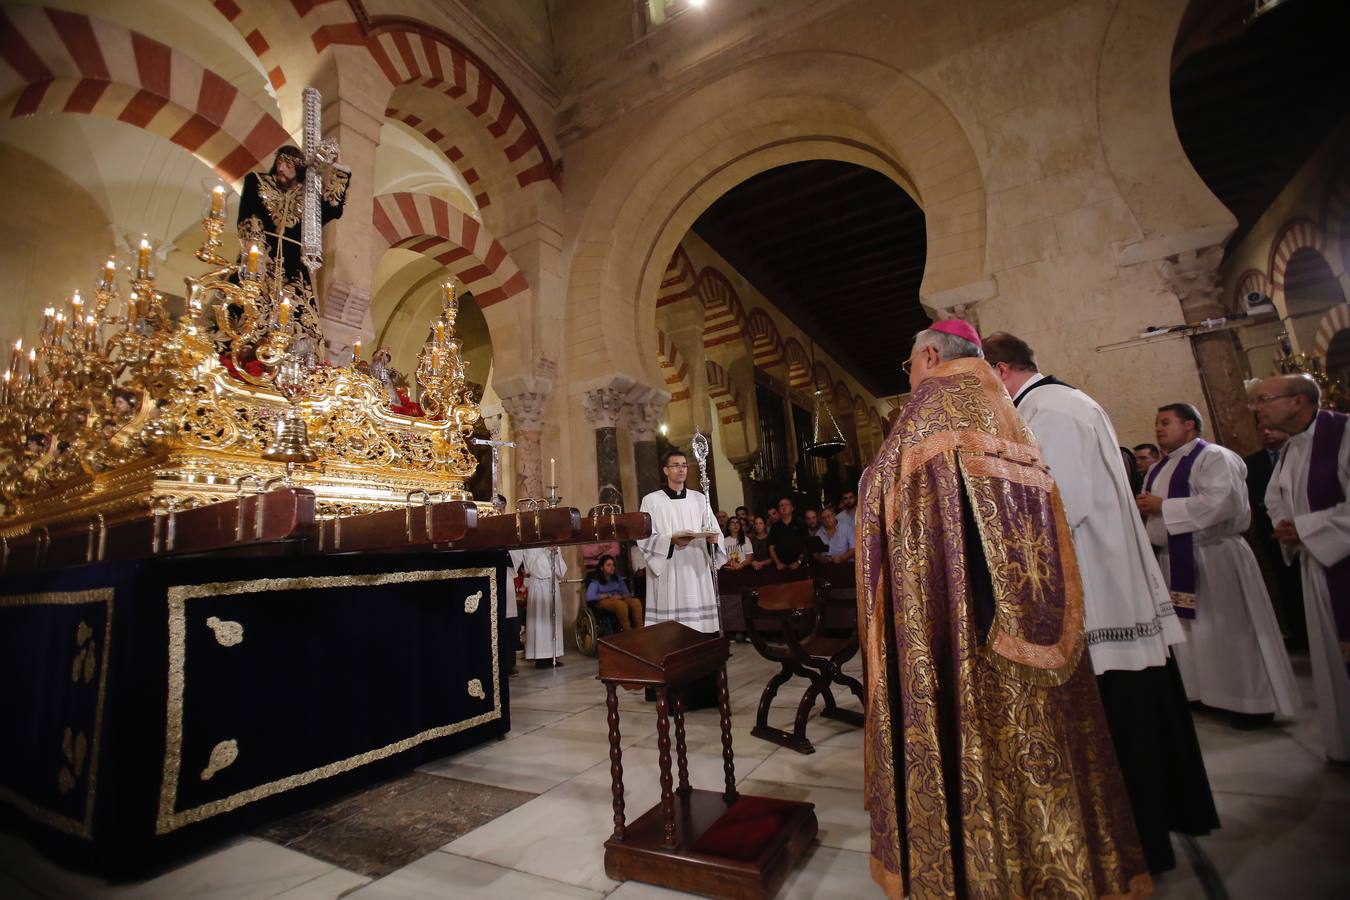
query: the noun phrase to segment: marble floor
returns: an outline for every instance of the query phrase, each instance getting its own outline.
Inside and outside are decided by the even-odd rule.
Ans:
[[[656,898],[685,896],[636,883],[617,883],[604,876],[601,846],[612,827],[606,718],[594,661],[573,655],[560,670],[542,671],[524,666],[511,683],[513,731],[506,739],[430,763],[421,774],[526,792],[532,798],[376,880],[259,837],[242,837],[144,882],[116,885],[62,870],[13,837],[0,833],[0,898],[253,898],[393,900],[397,898]],[[1324,763],[1316,719],[1309,710],[1293,723],[1256,732],[1235,731],[1217,716],[1197,714],[1197,726],[1224,828],[1209,837],[1177,842],[1179,867],[1158,882],[1155,896],[1169,900],[1213,900],[1276,897],[1286,900],[1350,897],[1350,771]],[[778,896],[792,899],[881,897],[868,875],[868,825],[863,811],[860,731],[845,724],[814,718],[808,732],[818,751],[807,757],[751,737],[749,731],[763,684],[773,669],[749,647],[737,645],[730,663],[737,779],[742,792],[813,801],[820,824],[819,839]],[[648,809],[658,798],[655,713],[639,694],[621,693],[622,744],[629,815]],[[689,713],[690,776],[694,784],[715,789],[723,779],[716,711]],[[788,725],[801,690],[788,685],[776,703],[775,724]],[[1306,661],[1299,668],[1305,702],[1312,703]]]

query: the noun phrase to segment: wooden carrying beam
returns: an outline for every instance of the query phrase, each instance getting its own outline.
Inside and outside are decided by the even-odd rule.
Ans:
[[[49,533],[44,528],[18,538],[4,539],[0,548],[0,575],[64,568],[88,563],[198,553],[269,544],[311,536],[315,526],[315,494],[305,489],[280,489],[180,511],[163,504],[144,517],[104,524],[99,516],[82,526],[74,526]]]

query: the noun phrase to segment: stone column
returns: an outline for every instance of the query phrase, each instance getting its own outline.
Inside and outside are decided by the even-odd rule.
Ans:
[[[541,448],[542,420],[546,395],[532,392],[523,392],[502,398],[503,407],[511,418],[516,445],[514,454],[516,471],[515,492],[516,499],[544,497]]]
[[[660,488],[662,484],[657,439],[657,432],[665,411],[665,404],[656,400],[637,403],[631,403],[626,407],[627,423],[633,444],[634,465],[639,499]]]
[[[626,404],[626,391],[615,388],[598,388],[582,393],[582,404],[587,420],[595,429],[597,477],[596,503],[616,503],[622,506],[624,502],[617,443],[617,425]],[[584,510],[591,504],[580,505]]]
[[[1252,413],[1248,410],[1242,365],[1232,331],[1219,331],[1190,339],[1206,400],[1214,420],[1208,437],[1242,455],[1259,446]],[[1192,324],[1227,314],[1221,302],[1218,270],[1224,250],[1218,245],[1167,257],[1158,264],[1158,270],[1168,287],[1178,297],[1185,323]]]

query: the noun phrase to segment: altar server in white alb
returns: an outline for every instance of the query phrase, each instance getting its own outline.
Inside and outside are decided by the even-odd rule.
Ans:
[[[1032,430],[1058,487],[1072,533],[1082,581],[1087,646],[1150,872],[1159,873],[1176,867],[1170,831],[1203,836],[1218,826],[1219,822],[1185,692],[1168,648],[1186,640],[1137,507],[1114,429],[1105,411],[1087,394],[1040,372],[1030,345],[1009,333],[996,333],[983,338],[985,358],[1003,382],[1019,414]]]
[[[662,463],[665,486],[643,497],[641,511],[651,516],[653,534],[639,542],[645,561],[648,575],[645,621],[647,626],[671,619],[705,633],[716,633],[720,628],[720,618],[710,565],[721,566],[728,558],[719,538],[688,537],[690,533],[702,532],[720,536],[720,528],[703,494],[687,488],[688,460],[683,451],[671,449],[664,455]]]
[[[564,664],[559,659],[565,652],[562,636],[562,611],[559,584],[566,573],[566,564],[557,548],[530,548],[510,551],[513,564],[519,569],[523,565],[528,595],[526,610],[526,659],[535,661],[536,668],[548,668]]]
[[[1268,485],[1265,502],[1286,560],[1300,560],[1314,688],[1326,755],[1337,762],[1350,763],[1350,513],[1350,430],[1346,414],[1320,409],[1321,393],[1316,381],[1305,375],[1288,375],[1264,380],[1254,389],[1251,404],[1261,426],[1278,428],[1290,434]]]
[[[1234,727],[1258,727],[1276,716],[1293,717],[1300,705],[1294,675],[1256,558],[1242,537],[1252,518],[1245,483],[1246,465],[1236,453],[1201,438],[1203,424],[1197,409],[1181,402],[1159,408],[1154,431],[1165,456],[1151,467],[1137,501],[1179,614],[1187,631],[1188,642],[1173,647],[1189,697],[1211,707],[1232,711]]]

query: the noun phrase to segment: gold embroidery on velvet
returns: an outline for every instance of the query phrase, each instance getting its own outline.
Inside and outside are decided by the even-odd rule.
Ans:
[[[88,739],[82,730],[72,736],[72,729],[68,726],[64,731],[62,739],[62,752],[65,762],[58,774],[57,780],[59,792],[64,795],[70,793],[75,787],[78,779],[82,774],[88,750]]]
[[[269,174],[258,175],[259,196],[278,231],[282,232],[299,224],[303,203],[303,193],[302,186],[297,184],[285,190],[278,187],[273,176]]]
[[[87,741],[88,774],[84,795],[83,818],[77,819],[41,806],[5,787],[0,786],[0,799],[42,824],[70,835],[88,840],[92,837],[102,725],[110,658],[114,589],[109,587],[71,592],[53,592],[0,596],[0,608],[14,606],[74,605],[101,603],[106,605],[103,639],[104,651],[101,664],[95,663],[98,677],[92,738]],[[73,761],[76,744],[72,743],[68,761]]]
[[[1055,482],[1049,473],[1039,467],[1007,459],[975,454],[962,454],[962,467],[973,476],[989,477],[1024,485],[1048,492],[1055,488]]]
[[[483,594],[484,593],[480,590],[466,597],[464,603],[464,611],[469,614],[474,614],[477,610]]]
[[[207,617],[206,625],[211,629],[218,644],[224,647],[236,646],[244,640],[244,629],[241,623],[235,621],[223,620],[215,616]]]
[[[239,751],[237,740],[230,739],[218,743],[211,751],[206,768],[201,773],[199,778],[203,781],[209,781],[217,773],[231,765],[237,760]]]
[[[314,576],[172,586],[168,591],[169,659],[165,754],[156,833],[164,834],[282,792],[330,778],[412,748],[428,741],[452,735],[502,717],[499,660],[496,568],[483,568],[416,571],[344,576]],[[186,625],[186,602],[192,599],[276,591],[427,582],[481,577],[488,579],[489,591],[493,684],[492,710],[461,721],[430,728],[394,743],[282,778],[186,810],[176,811],[182,749],[185,677]]]
[[[467,692],[469,696],[478,699],[486,699],[481,680],[475,678],[468,681],[467,686]]]
[[[1044,598],[1045,586],[1055,582],[1054,548],[1049,543],[1047,523],[1032,522],[1029,515],[1016,515],[1011,498],[1000,504],[998,494],[1007,492],[1006,482],[973,475],[967,465],[969,457],[960,457],[966,487],[986,557],[995,598],[995,618],[987,640],[985,653],[991,665],[1002,667],[1007,675],[1046,686],[1062,684],[1072,675],[1085,645],[1081,584],[1067,526],[1056,491],[1045,498],[1054,511],[1064,603],[1059,640],[1050,646],[1026,641],[1017,622],[1018,597],[1028,590],[1030,603],[1037,604]],[[1013,519],[1005,527],[1000,521],[1000,508]]]
[[[1189,593],[1178,591],[1170,591],[1170,598],[1174,606],[1189,609],[1197,609],[1197,595],[1193,593]]]
[[[323,200],[330,205],[337,205],[342,199],[348,187],[350,178],[350,171],[336,166],[324,167],[321,178],[321,188]]]
[[[77,626],[75,638],[77,652],[72,663],[71,682],[78,682],[82,679],[86,684],[91,682],[96,670],[97,642],[92,639],[92,630],[86,622],[82,621]]]

